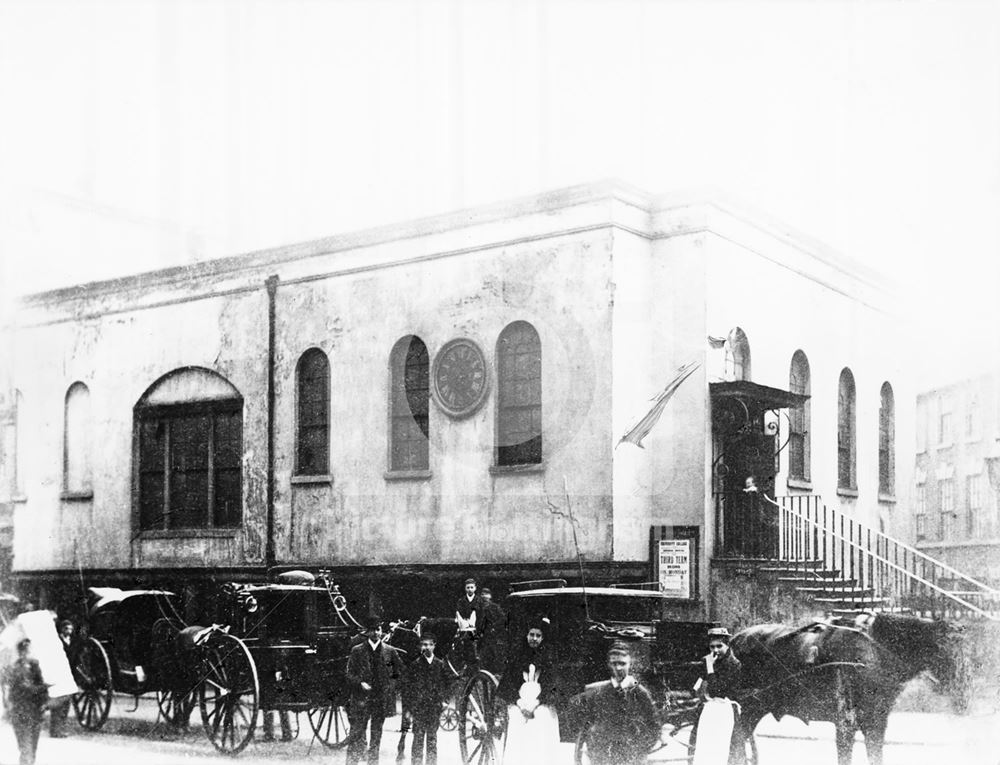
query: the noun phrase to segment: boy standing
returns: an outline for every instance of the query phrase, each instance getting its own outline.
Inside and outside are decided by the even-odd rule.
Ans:
[[[436,640],[432,634],[425,633],[420,640],[420,655],[408,666],[403,692],[403,713],[410,716],[413,722],[413,740],[411,750],[411,765],[436,765],[437,733],[440,715],[447,688],[447,678],[444,663],[434,655]]]

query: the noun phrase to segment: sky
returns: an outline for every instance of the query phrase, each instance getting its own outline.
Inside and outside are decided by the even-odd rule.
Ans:
[[[0,0],[0,320],[10,315],[16,295],[282,245],[614,177],[652,193],[694,191],[733,196],[893,278],[898,283],[908,331],[926,340],[916,371],[923,386],[959,379],[1000,354],[1000,2],[817,2],[581,0],[570,2],[424,0],[184,2]]]

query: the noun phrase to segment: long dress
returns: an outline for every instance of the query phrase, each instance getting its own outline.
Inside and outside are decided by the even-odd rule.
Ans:
[[[548,652],[543,646],[534,650],[525,645],[521,652],[507,665],[499,689],[500,696],[507,702],[507,733],[502,760],[509,765],[530,765],[537,763],[548,765],[558,761],[560,739],[557,713],[552,704],[555,684],[553,665]]]

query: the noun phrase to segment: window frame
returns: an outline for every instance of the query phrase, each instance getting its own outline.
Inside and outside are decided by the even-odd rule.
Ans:
[[[724,346],[724,376],[727,381],[752,381],[751,350],[747,335],[741,327],[735,327],[730,331]]]
[[[90,435],[93,428],[90,391],[87,385],[81,381],[75,381],[67,389],[64,400],[62,500],[90,499],[93,495],[93,474],[91,458]],[[82,413],[71,412],[71,402],[75,406],[86,405],[86,411]],[[84,398],[70,398],[75,394],[81,394]],[[78,428],[82,431],[80,433],[70,432]]]
[[[838,492],[856,494],[858,488],[857,475],[857,405],[856,394],[857,388],[853,373],[846,367],[841,371],[838,386],[837,439],[837,454],[838,458],[837,481]]]
[[[497,385],[493,453],[494,470],[509,471],[537,469],[544,464],[544,358],[541,335],[533,324],[524,320],[516,320],[507,324],[499,334],[495,346],[495,360]],[[530,333],[531,344],[525,351],[509,344],[512,337],[521,330]],[[518,430],[510,423],[515,414],[529,419],[529,430]],[[508,436],[520,433],[529,433],[529,438],[507,445]],[[532,374],[528,376],[518,375],[519,362],[526,360]],[[531,395],[531,390],[537,390],[537,395]]]
[[[421,337],[411,334],[397,340],[389,355],[389,377],[387,478],[409,477],[416,478],[430,477],[430,437],[431,361],[428,347]],[[413,376],[408,376],[410,362],[417,359],[410,355],[418,342],[419,364],[414,363],[416,382],[411,396],[409,384]],[[417,445],[416,460],[403,459],[396,461],[402,455],[399,448],[405,445]],[[423,439],[399,437],[404,430],[412,433],[411,421],[423,435]],[[423,409],[423,414],[418,416],[413,411],[413,403],[416,396]],[[404,399],[408,410],[403,412],[401,404]],[[407,448],[406,455],[414,455],[413,451]]]
[[[330,475],[331,399],[331,373],[329,360],[325,352],[319,347],[310,347],[300,355],[295,367],[295,443],[293,476],[297,477],[326,476]],[[322,432],[322,454],[308,464],[303,464],[303,453],[305,446],[305,427],[313,431]],[[303,408],[306,402],[310,400],[315,390],[320,390],[322,395],[322,405],[316,408],[316,412],[309,412],[310,417],[318,413],[315,422],[310,419],[306,425]],[[322,359],[321,375],[303,376],[303,366],[313,359]],[[305,391],[306,383],[313,383],[316,388]]]
[[[806,399],[803,404],[790,410],[788,414],[789,427],[788,480],[806,483],[811,481],[810,461],[811,455],[811,412],[810,399]],[[811,396],[811,371],[807,356],[802,350],[797,350],[793,355],[790,365],[789,376],[789,392]],[[796,473],[796,450],[801,448],[801,473]]]
[[[226,398],[151,405],[137,405],[133,412],[134,476],[133,512],[135,528],[140,536],[208,536],[218,534],[233,534],[243,527],[244,502],[243,491],[243,398]],[[155,475],[155,470],[144,471],[142,433],[143,425],[151,422],[168,423],[196,416],[209,416],[209,441],[205,446],[207,453],[205,508],[205,525],[171,525],[171,476],[175,471],[172,461],[170,425],[164,440],[163,451],[163,511],[160,515],[158,524],[144,525],[142,478],[145,473]],[[221,470],[234,471],[232,467],[220,468],[216,461],[217,415],[238,415],[239,443],[235,470],[237,474],[235,499],[238,504],[235,524],[216,524],[216,514],[218,474]]]
[[[895,407],[894,390],[889,382],[885,380],[880,389],[880,398],[878,428],[878,492],[880,496],[891,498],[895,496],[896,477],[895,472]]]

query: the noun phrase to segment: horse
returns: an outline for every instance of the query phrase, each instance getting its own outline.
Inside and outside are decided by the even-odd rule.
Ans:
[[[744,729],[750,733],[768,712],[778,719],[787,714],[805,721],[822,720],[835,723],[839,765],[850,765],[855,732],[862,731],[870,765],[881,765],[885,732],[890,712],[904,685],[921,672],[930,672],[943,691],[952,693],[956,704],[960,690],[952,637],[954,630],[947,623],[898,614],[867,614],[850,623],[819,622],[796,628],[773,623],[754,626],[737,633],[731,641],[732,651],[743,664],[743,686],[753,690],[742,700]]]

